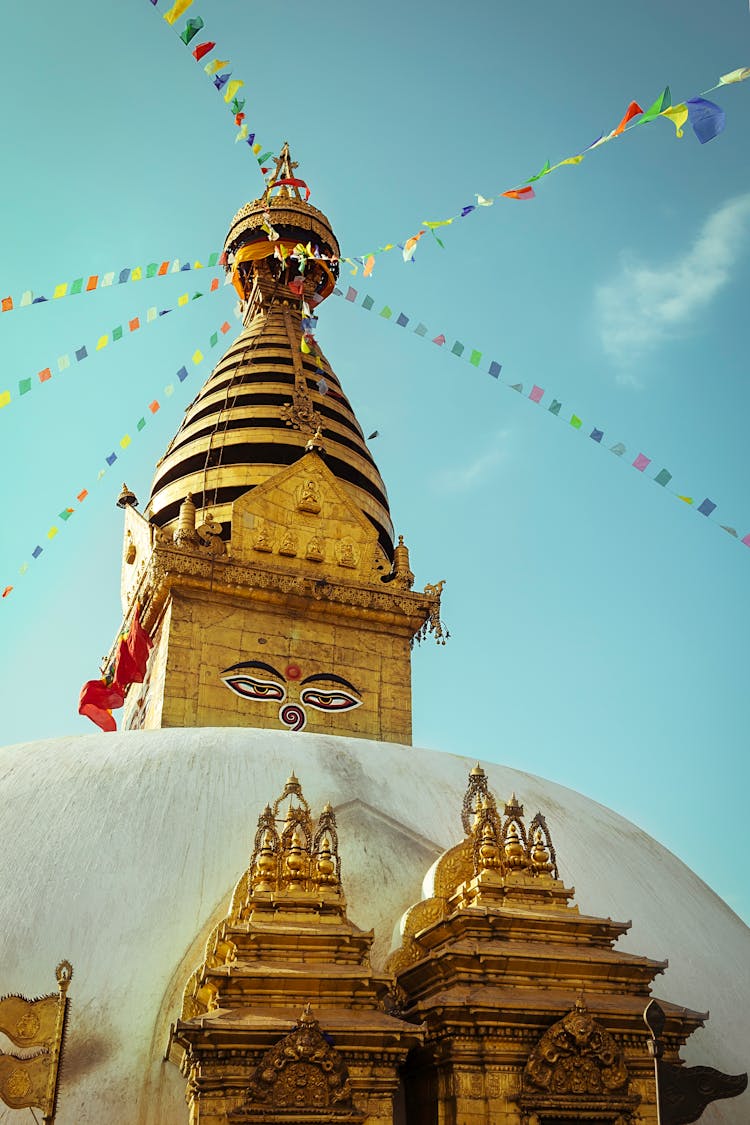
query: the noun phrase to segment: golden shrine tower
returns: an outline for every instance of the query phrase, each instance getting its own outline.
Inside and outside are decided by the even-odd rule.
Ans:
[[[155,645],[146,681],[127,696],[124,729],[199,726],[285,727],[404,743],[411,742],[410,652],[414,639],[432,630],[440,640],[440,583],[414,593],[407,548],[394,537],[385,487],[345,393],[314,338],[318,306],[334,291],[340,250],[327,218],[305,200],[286,144],[264,196],[242,207],[232,221],[225,245],[225,262],[240,299],[244,327],[189,407],[157,470],[145,516],[139,514],[127,489],[121,499],[126,511],[121,590],[125,620],[131,619],[137,602]]]

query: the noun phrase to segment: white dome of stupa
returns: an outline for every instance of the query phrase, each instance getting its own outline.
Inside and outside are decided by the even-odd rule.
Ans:
[[[0,994],[16,992],[31,996],[55,991],[53,968],[64,957],[73,963],[68,1032],[57,1119],[59,1125],[164,1125],[186,1121],[185,1080],[164,1055],[170,1023],[178,1017],[184,983],[200,961],[210,928],[225,915],[231,892],[248,863],[258,815],[295,771],[314,810],[330,800],[337,814],[344,886],[353,922],[376,931],[373,961],[383,964],[396,920],[420,896],[423,877],[439,853],[462,838],[460,808],[472,759],[406,746],[358,739],[228,727],[158,730],[72,737],[16,745],[0,750],[1,849],[5,873],[1,909]],[[491,787],[500,798],[514,790],[530,815],[539,809],[545,814],[556,846],[562,880],[576,888],[576,902],[584,913],[634,921],[619,948],[671,962],[653,989],[659,997],[712,1015],[683,1050],[686,1060],[734,1073],[746,1070],[750,1040],[750,930],[693,872],[653,839],[617,814],[573,791],[531,775],[490,763],[485,765]],[[710,1105],[701,1120],[708,1125],[736,1125],[750,1119],[750,1092]],[[15,1112],[4,1109],[0,1121],[15,1122]]]

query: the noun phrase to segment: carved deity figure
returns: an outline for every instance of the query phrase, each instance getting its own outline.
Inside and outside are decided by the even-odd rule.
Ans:
[[[297,496],[297,506],[298,510],[308,512],[314,514],[318,514],[321,510],[321,505],[320,494],[318,484],[313,478],[308,478],[299,488]]]

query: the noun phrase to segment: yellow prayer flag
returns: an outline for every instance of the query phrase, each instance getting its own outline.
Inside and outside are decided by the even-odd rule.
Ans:
[[[170,384],[164,387],[164,393],[166,396],[170,396],[174,393],[174,389],[175,389],[173,384]]]
[[[61,283],[56,286],[53,293],[53,299],[60,298],[65,296],[67,292],[67,283]]]
[[[303,336],[300,342],[300,349],[302,353],[306,354],[310,354],[311,350]],[[356,273],[356,269],[352,272]]]
[[[59,529],[55,525],[48,530],[47,537],[51,541],[57,534]]]
[[[207,64],[204,68],[207,75],[211,76],[217,73],[223,67],[229,65],[229,60],[213,60]]]
[[[178,298],[178,306],[182,306],[186,305],[189,301],[189,294],[184,294]]]
[[[194,269],[198,269],[203,268],[203,264],[200,261],[196,260],[193,267]]]
[[[256,155],[260,152],[261,148],[261,144],[256,142],[252,147],[253,153]]]
[[[19,569],[19,575],[23,575],[27,572],[29,568],[29,565],[26,561]]]
[[[423,221],[422,225],[430,229],[434,229],[440,227],[452,224],[453,218],[439,221]]]
[[[495,200],[486,198],[481,195],[477,194],[476,196],[479,206],[492,206]]]
[[[175,0],[175,2],[170,10],[165,13],[163,18],[171,25],[175,23],[178,18],[192,5],[193,0]]]
[[[665,117],[672,121],[675,127],[677,137],[681,138],[684,133],[683,127],[688,118],[688,109],[686,104],[682,103],[668,108],[662,111],[660,115]]]
[[[142,278],[142,267],[135,267],[132,271],[130,277],[130,281],[141,280]]]
[[[228,84],[224,98],[224,100],[228,105],[236,95],[239,89],[245,85],[244,81],[240,80],[231,80]]]
[[[108,342],[108,335],[104,335],[99,338],[96,347],[97,351],[102,349],[107,346]]]
[[[693,498],[686,496],[678,495],[678,499],[679,499],[689,505],[693,505]]]
[[[581,154],[564,159],[554,166],[550,171],[554,170],[559,167],[565,165],[576,165],[582,162],[585,157]]]
[[[7,406],[11,400],[11,396],[10,391],[6,390],[0,393],[0,408]]]
[[[131,444],[131,440],[130,436],[126,434],[121,438],[119,443],[122,448],[125,449]]]
[[[203,354],[200,350],[196,350],[192,356],[192,360],[195,364],[199,364],[204,358]]]
[[[148,308],[146,315],[146,319],[147,323],[150,323],[157,319],[158,312],[156,306]]]
[[[59,371],[62,372],[70,367],[70,359],[67,354],[59,357],[57,362]]]

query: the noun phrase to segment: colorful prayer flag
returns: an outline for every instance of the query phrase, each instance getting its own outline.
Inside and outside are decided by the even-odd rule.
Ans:
[[[725,112],[716,104],[700,97],[696,97],[687,100],[687,105],[690,124],[696,136],[701,144],[706,143],[715,137],[724,130],[726,122]]]
[[[362,307],[367,310],[371,310],[374,304],[374,301],[372,297],[366,294],[362,301]]]
[[[212,41],[208,42],[205,42],[194,48],[192,53],[196,61],[200,61],[203,57],[215,48],[216,44]]]
[[[684,134],[683,126],[688,118],[688,107],[684,103],[665,109],[660,115],[672,121],[676,130],[676,137],[681,138]]]
[[[655,483],[665,487],[672,479],[672,474],[665,469],[663,469],[658,472],[654,478]]]
[[[245,84],[243,80],[235,79],[228,83],[226,91],[224,95],[224,101],[228,104],[234,99],[239,89]]]
[[[0,408],[2,408],[9,404],[11,400],[11,396],[10,391],[6,390],[0,393]]]
[[[446,337],[441,333],[432,340],[433,343],[439,346],[443,346],[446,342]]]
[[[469,363],[477,368],[482,358],[482,353],[475,349],[471,351],[469,359]]]
[[[603,431],[595,427],[590,434],[591,439],[599,443],[601,443],[603,436]]]
[[[409,324],[409,317],[402,313],[399,313],[396,322],[398,326],[405,327]]]
[[[535,193],[533,188],[529,186],[519,189],[515,189],[501,193],[502,197],[519,200],[529,200],[535,198]]]
[[[640,452],[632,464],[639,471],[643,472],[647,466],[651,463],[651,459]]]
[[[625,114],[620,123],[614,131],[615,136],[620,135],[625,129],[630,120],[637,115],[643,113],[642,109],[636,101],[631,101]]]
[[[356,301],[357,294],[357,290],[350,286],[349,285],[347,292],[345,296],[345,300],[352,302]]]
[[[548,407],[549,412],[555,414],[553,415],[559,416],[562,404],[561,402],[554,398],[552,404]]]
[[[204,26],[204,22],[201,17],[194,17],[187,20],[186,26],[179,36],[186,46]]]
[[[671,106],[671,93],[668,85],[662,93],[643,115],[637,124],[640,125],[652,120],[657,116],[663,113],[663,111]]]
[[[175,0],[173,6],[164,15],[165,21],[172,25],[177,21],[192,4],[194,0]]]
[[[493,378],[499,378],[502,369],[502,365],[496,361],[492,360],[489,365],[488,372]]]
[[[385,319],[389,319],[392,315],[392,310],[388,305],[384,306],[379,315]]]
[[[540,402],[544,394],[544,390],[540,387],[534,384],[529,394],[530,400],[536,403]]]
[[[78,713],[89,718],[104,732],[110,732],[117,729],[116,722],[112,715],[112,710],[123,706],[124,700],[122,690],[115,684],[108,684],[102,679],[89,681],[83,685],[79,696]]]
[[[708,498],[705,498],[697,509],[700,513],[707,517],[714,511],[717,505]]]
[[[750,77],[750,68],[739,68],[723,76],[719,80],[719,84],[721,85],[740,82],[745,80]]]
[[[153,400],[149,405],[149,409],[152,414],[154,414],[161,408],[157,400]]]
[[[455,341],[451,349],[451,353],[459,357],[463,354],[464,349],[464,345],[459,341]]]
[[[46,368],[38,373],[38,377],[40,382],[45,382],[52,378],[52,374],[50,368]]]
[[[573,428],[580,429],[582,425],[582,420],[574,414],[572,414],[569,425],[570,424]]]

